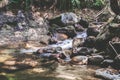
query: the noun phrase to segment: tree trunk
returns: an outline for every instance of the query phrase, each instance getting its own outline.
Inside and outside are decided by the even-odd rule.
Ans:
[[[110,0],[110,6],[112,10],[116,15],[120,15],[120,8],[118,2],[120,0]]]

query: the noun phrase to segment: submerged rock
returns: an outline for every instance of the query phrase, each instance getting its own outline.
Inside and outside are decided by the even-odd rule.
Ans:
[[[10,60],[6,60],[0,68],[2,68],[4,70],[10,72],[8,71],[12,72],[10,71],[16,71],[24,69],[33,68],[31,67],[36,67],[38,64],[38,62],[32,59],[28,58],[27,58],[23,60],[14,59]]]
[[[104,78],[106,80],[106,79],[109,80],[120,80],[120,76],[119,71],[113,69],[109,69],[108,68],[104,69],[100,69],[96,70],[95,74],[96,76]]]
[[[72,58],[70,62],[72,64],[79,64],[83,65],[88,63],[88,57],[86,56],[76,56]]]

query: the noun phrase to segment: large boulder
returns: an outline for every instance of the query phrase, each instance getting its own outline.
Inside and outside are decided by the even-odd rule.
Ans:
[[[64,13],[57,16],[51,19],[48,19],[48,21],[50,25],[55,24],[59,26],[64,26],[74,24],[78,22],[78,18],[77,15],[71,12],[69,13]]]
[[[96,46],[95,46],[98,50],[102,50],[106,51],[106,47],[108,46],[108,43],[113,37],[118,36],[120,35],[120,24],[118,24],[112,23],[112,24],[105,26],[101,31],[96,38]]]

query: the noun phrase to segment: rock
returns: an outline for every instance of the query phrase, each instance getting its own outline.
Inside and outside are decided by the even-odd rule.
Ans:
[[[78,24],[74,24],[75,30],[79,32],[81,32],[85,31],[85,27],[84,29],[80,24],[76,23]]]
[[[100,50],[104,51],[102,50],[106,51],[106,47],[108,46],[108,43],[111,39],[112,41],[112,38],[116,36],[117,37],[119,37],[120,33],[120,25],[115,23],[112,23],[112,24],[105,26],[100,32],[96,38],[96,40],[95,45],[96,49]]]
[[[78,22],[78,18],[77,15],[71,12],[69,13],[65,13],[61,14],[61,20],[64,24],[68,25],[69,23],[71,25],[77,23]]]
[[[72,64],[77,64],[86,65],[88,62],[88,57],[86,56],[76,56],[72,58],[70,62]]]
[[[95,46],[95,39],[97,39],[93,36],[88,36],[90,37],[87,37],[84,43],[84,46],[90,48],[94,48]]]
[[[66,34],[60,33],[56,33],[55,36],[57,39],[58,40],[62,41],[68,39],[68,36]]]
[[[57,16],[53,18],[49,19],[48,20],[48,21],[50,25],[55,24],[59,26],[63,26],[64,28],[64,26],[74,24],[78,22],[78,17],[76,16],[77,15],[71,12],[69,13],[64,13]]]
[[[78,47],[84,46],[83,45],[84,39],[82,38],[74,38],[72,44],[73,48]]]
[[[97,27],[89,27],[87,30],[87,36],[95,36],[95,37],[99,34],[99,30],[98,32]]]
[[[12,66],[16,64],[16,61],[14,60],[10,60],[12,61],[6,61],[5,60],[4,65]]]
[[[65,34],[70,38],[72,38],[76,36],[77,34],[75,30],[74,26],[67,26],[62,28],[58,28],[55,30],[59,33],[61,33]]]
[[[95,74],[96,76],[104,78],[106,80],[120,80],[120,76],[119,71],[112,69],[107,68],[105,69],[100,69],[96,70]]]
[[[114,66],[113,67],[117,69],[120,69],[120,55],[119,55],[115,57],[114,62]]]
[[[56,44],[58,42],[57,38],[53,37],[49,39],[49,44]]]
[[[28,23],[29,27],[35,28],[39,26],[40,25],[36,24],[38,23],[32,20],[29,20],[29,25]]]
[[[120,54],[120,42],[119,37],[114,37],[114,39],[113,37],[111,41],[109,41],[107,48],[107,53],[110,53],[108,54],[110,58],[114,59],[117,55],[118,54]],[[116,51],[116,52],[115,53],[115,51]]]
[[[88,28],[89,24],[87,20],[86,20],[81,17],[81,18],[78,23],[84,28]]]
[[[101,66],[104,67],[112,66],[114,61],[110,59],[105,59],[102,63],[101,61]]]
[[[62,23],[61,19],[61,15],[57,15],[59,16],[56,16],[50,19],[48,19],[48,24],[52,27],[53,24],[60,26],[67,26],[63,24],[65,23]]]
[[[81,47],[79,48],[73,48],[73,54],[70,56],[83,55],[91,55],[92,52],[93,54],[93,49],[90,49],[86,47]]]
[[[61,41],[55,44],[50,45],[47,47],[61,47],[63,49],[71,49],[72,47],[72,41],[74,40],[70,39],[66,39],[68,40]]]
[[[45,47],[47,48],[42,48],[38,49],[36,53],[38,54],[47,53],[56,53],[62,51],[62,48],[60,47]]]
[[[93,55],[95,56],[90,56],[88,59],[88,63],[91,64],[96,65],[100,65],[100,63],[104,60],[103,56],[99,55]]]

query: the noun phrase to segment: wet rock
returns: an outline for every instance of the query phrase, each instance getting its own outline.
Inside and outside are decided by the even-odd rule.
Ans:
[[[50,45],[47,47],[61,47],[63,49],[71,49],[72,47],[72,41],[74,40],[70,39],[66,39],[68,40],[61,41],[55,44]]]
[[[70,38],[72,38],[76,36],[77,34],[75,30],[74,26],[65,26],[67,27],[59,28],[56,30],[58,33],[62,33],[65,34]]]
[[[41,38],[40,43],[44,45],[48,45],[49,43],[49,41],[50,37],[46,35],[43,35],[45,36]]]
[[[36,53],[38,54],[47,53],[56,53],[62,51],[62,48],[60,47],[48,47],[46,48],[42,48],[38,49]]]
[[[87,36],[95,36],[95,37],[99,34],[99,30],[98,32],[97,27],[89,27],[87,30]]]
[[[84,46],[90,48],[94,48],[95,46],[95,39],[97,39],[93,36],[88,36],[90,37],[87,37],[84,43]]]
[[[87,36],[87,35],[86,31],[82,31],[84,32],[77,32],[77,34],[75,38],[83,38],[85,40]]]
[[[79,64],[84,65],[88,63],[88,57],[86,56],[76,56],[72,58],[70,62],[72,64]]]
[[[106,80],[120,80],[120,75],[118,71],[113,69],[105,68],[107,69],[100,69],[96,70],[95,74],[96,76],[104,78]]]
[[[79,48],[73,48],[73,54],[70,56],[83,55],[91,55],[92,52],[93,54],[93,49],[92,49],[85,47],[81,47]]]
[[[72,44],[73,48],[78,47],[84,46],[83,45],[84,39],[82,38],[74,38]]]
[[[49,39],[49,44],[56,44],[58,42],[57,38],[53,37]]]
[[[88,63],[91,64],[96,65],[100,65],[100,63],[104,60],[103,56],[99,55],[93,55],[95,56],[90,56],[88,60]]]
[[[57,39],[58,40],[62,41],[68,39],[68,36],[66,34],[60,33],[56,33],[55,36]]]
[[[104,67],[112,66],[114,61],[110,59],[105,59],[102,63],[101,61],[101,66]]]

